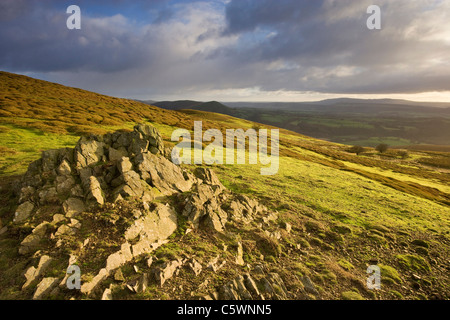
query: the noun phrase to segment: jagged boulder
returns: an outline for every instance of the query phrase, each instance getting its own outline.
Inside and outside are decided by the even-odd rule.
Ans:
[[[288,300],[291,296],[286,287],[284,282],[278,273],[270,273],[256,280],[250,274],[240,275],[231,281],[218,288],[218,290],[203,298],[207,300],[263,300],[267,299],[276,300]]]
[[[57,286],[60,280],[60,279],[53,277],[47,277],[42,280],[38,285],[36,290],[33,296],[33,300],[40,300],[46,298]]]
[[[162,287],[166,281],[173,277],[179,270],[182,266],[183,264],[183,260],[179,259],[175,260],[174,260],[166,262],[162,265],[154,269],[153,272],[155,278],[158,284]]]
[[[39,249],[41,240],[43,239],[47,231],[48,227],[48,222],[43,222],[33,229],[32,233],[26,237],[25,238],[21,243],[19,249],[19,254],[26,254],[34,252],[38,250]]]
[[[14,219],[13,221],[17,223],[20,223],[26,220],[30,216],[33,211],[35,207],[33,203],[29,201],[25,201],[27,202],[22,203],[17,209],[15,213]]]
[[[49,266],[53,259],[50,257],[46,255],[45,255],[40,258],[37,268],[33,266],[27,269],[27,270],[24,275],[26,279],[26,281],[22,287],[22,289],[24,289],[28,288],[30,284],[44,274],[44,273]]]
[[[278,216],[271,212],[257,201],[251,199],[246,196],[233,194],[224,187],[212,170],[204,168],[198,168],[193,172],[202,183],[198,183],[189,195],[182,195],[180,201],[184,206],[182,214],[184,216],[197,227],[202,226],[220,232],[224,231],[227,222],[237,222],[247,224],[259,217],[266,221],[272,220],[271,216]]]
[[[162,195],[168,195],[180,192],[184,192],[190,190],[194,182],[193,176],[188,174],[187,172],[183,172],[180,167],[177,166],[167,159],[162,157],[158,159],[153,153],[144,153],[139,155],[135,159],[135,161],[140,177],[150,185],[158,189]]]

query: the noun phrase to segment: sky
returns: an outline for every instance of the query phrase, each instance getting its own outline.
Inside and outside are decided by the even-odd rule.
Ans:
[[[98,0],[0,0],[0,70],[17,73],[113,96],[147,100],[175,100],[186,99],[206,101],[310,101],[342,97],[365,98],[395,98],[422,101],[437,101],[450,102],[450,1],[444,0],[216,0],[204,1],[182,0]],[[81,30],[69,30],[65,24],[70,15],[66,12],[68,5],[78,5],[81,10]],[[372,4],[381,8],[381,30],[369,30],[367,9]]]

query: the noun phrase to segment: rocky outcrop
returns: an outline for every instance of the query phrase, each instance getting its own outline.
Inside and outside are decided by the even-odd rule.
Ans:
[[[47,150],[42,153],[42,158],[30,164],[29,168],[22,181],[22,187],[20,193],[20,202],[16,212],[15,222],[19,223],[28,219],[37,209],[41,205],[50,204],[61,204],[66,215],[73,216],[85,210],[111,201],[115,201],[129,197],[137,197],[150,201],[157,197],[190,190],[195,181],[193,175],[188,174],[162,156],[164,152],[164,145],[160,135],[156,129],[147,125],[137,125],[132,132],[117,132],[100,136],[93,135],[81,138],[74,149]]]
[[[115,244],[116,251],[108,255],[100,269],[81,285],[81,293],[91,295],[110,275],[117,279],[121,267],[143,255],[148,255],[167,242],[169,237],[176,231],[181,216],[190,223],[192,228],[205,228],[218,232],[226,232],[227,223],[247,224],[256,219],[263,223],[275,219],[276,215],[258,202],[245,196],[234,194],[224,187],[212,170],[200,166],[191,172],[175,165],[164,156],[165,150],[161,136],[155,128],[147,125],[137,125],[132,132],[117,132],[99,136],[93,135],[81,138],[74,149],[64,149],[43,151],[42,158],[31,164],[20,185],[19,203],[13,221],[17,225],[37,226],[20,243],[19,254],[30,255],[42,249],[43,240],[52,240],[59,249],[64,239],[76,236],[82,230],[84,213],[100,212],[104,206],[136,201],[141,204],[141,209],[135,209],[127,222],[125,231],[120,234],[120,242]],[[151,279],[155,280],[161,287],[184,267],[197,276],[205,269],[195,258],[170,260],[153,266],[151,256],[147,264],[152,267],[152,272],[127,285],[132,292],[143,292]],[[29,266],[25,272],[24,290],[41,278],[33,298],[40,299],[50,296],[58,283],[63,287],[66,279],[44,278],[46,269],[52,260],[51,256],[40,253],[36,257],[41,256],[38,266]],[[225,298],[259,298],[258,288],[252,279],[243,277],[222,288],[221,295]],[[206,269],[216,272],[222,269],[227,262],[218,256],[205,265]],[[238,242],[235,265],[245,266],[242,243]],[[44,222],[38,214],[47,206],[51,206],[52,216]],[[267,281],[271,284],[275,283],[282,288],[278,278],[268,276]],[[103,298],[111,299],[112,289],[103,290]],[[89,243],[89,239],[82,239],[80,253]],[[111,217],[114,225],[120,217]],[[69,266],[73,263],[76,258],[70,257]],[[284,298],[283,290],[277,294]]]
[[[22,289],[27,289],[30,284],[44,274],[44,273],[49,266],[52,260],[49,256],[45,255],[40,258],[39,263],[37,267],[32,266],[28,269],[24,275],[26,277],[26,281],[24,285],[23,284]]]
[[[269,273],[268,275],[260,276],[257,279],[253,276],[249,274],[240,275],[233,280],[227,283],[214,292],[202,298],[206,300],[263,300],[267,299],[276,300],[287,300],[290,298],[290,294],[285,285],[284,282],[278,273]]]
[[[42,280],[38,285],[36,290],[33,296],[33,300],[40,300],[45,298],[53,292],[53,291],[57,286],[59,282],[59,279],[54,277],[47,277]]]

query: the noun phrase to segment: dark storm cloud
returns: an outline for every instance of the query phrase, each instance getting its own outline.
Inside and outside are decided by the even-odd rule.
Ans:
[[[429,90],[450,90],[450,76],[448,63],[442,62],[445,71],[428,64],[436,58],[445,57],[445,52],[449,52],[449,42],[427,38],[430,34],[448,26],[439,11],[449,7],[440,1],[379,1],[383,15],[383,31],[370,31],[366,28],[367,8],[374,1],[307,1],[231,0],[226,10],[227,26],[224,33],[239,34],[254,33],[258,30],[267,32],[267,37],[225,52],[227,56],[235,56],[237,60],[248,62],[253,61],[268,63],[280,61],[299,67],[292,70],[284,69],[276,70],[273,74],[286,80],[284,84],[274,81],[263,81],[259,83],[264,90],[308,90],[338,93],[374,93],[419,92]],[[427,11],[429,18],[437,17],[436,21],[424,18]],[[270,71],[264,78],[270,80]],[[413,36],[407,32],[416,30]]]
[[[323,4],[323,0],[307,1],[303,1],[281,0],[277,1],[269,0],[232,0],[228,5],[226,9],[227,26],[226,33],[239,33],[252,31],[261,26],[280,26],[289,27],[309,20],[313,17],[318,14]]]
[[[448,55],[450,48],[450,23],[447,16],[450,6],[447,1],[416,0],[377,0],[382,10],[382,31],[371,31],[366,28],[367,8],[374,0],[278,0],[186,1],[175,0],[133,1],[116,0],[112,1],[1,0],[0,5],[0,68],[10,71],[33,73],[49,80],[53,79],[88,89],[131,96],[177,93],[249,88],[259,88],[264,91],[312,91],[330,93],[408,93],[428,91],[450,90],[450,67]],[[65,8],[72,3],[82,7],[82,30],[67,30]]]

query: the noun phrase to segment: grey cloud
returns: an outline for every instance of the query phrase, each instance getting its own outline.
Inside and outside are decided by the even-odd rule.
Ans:
[[[449,43],[438,41],[428,41],[422,38],[425,32],[413,38],[406,36],[406,30],[411,27],[426,31],[435,30],[439,25],[438,21],[430,26],[414,23],[426,10],[433,10],[428,1],[379,1],[382,8],[384,28],[380,31],[370,31],[365,27],[367,16],[366,9],[373,1],[351,1],[347,0],[335,1],[269,1],[233,0],[227,9],[227,32],[238,33],[244,35],[260,28],[266,28],[275,35],[249,45],[245,51],[241,47],[228,49],[225,54],[246,63],[253,61],[268,63],[281,60],[304,67],[292,72],[277,72],[264,74],[264,78],[273,80],[257,82],[265,90],[308,90],[341,93],[372,93],[417,92],[429,90],[450,90],[450,69],[447,65],[446,73],[440,74],[431,72],[427,69],[426,60],[442,54],[450,49]],[[348,76],[311,77],[312,67],[331,70],[341,66],[364,70]],[[272,81],[282,76],[286,81]],[[409,70],[403,70],[406,64]],[[300,80],[306,77],[308,81]]]
[[[128,96],[179,94],[209,90],[258,87],[264,90],[312,91],[330,93],[410,93],[428,91],[450,90],[450,67],[448,55],[450,43],[432,37],[435,31],[450,23],[439,13],[441,2],[398,0],[379,0],[383,15],[383,31],[370,31],[366,28],[367,8],[374,1],[334,0],[233,0],[226,4],[224,10],[215,8],[210,2],[180,3],[173,7],[170,1],[138,1],[133,4],[154,14],[154,18],[144,27],[124,17],[84,17],[82,30],[70,31],[65,28],[66,14],[55,9],[56,1],[45,1],[46,6],[36,5],[23,11],[23,1],[2,0],[2,4],[9,3],[7,15],[0,13],[0,68],[16,71],[41,73],[47,78],[59,79],[65,83],[104,93]],[[102,1],[106,5],[113,5],[119,8],[127,4],[122,0]]]

